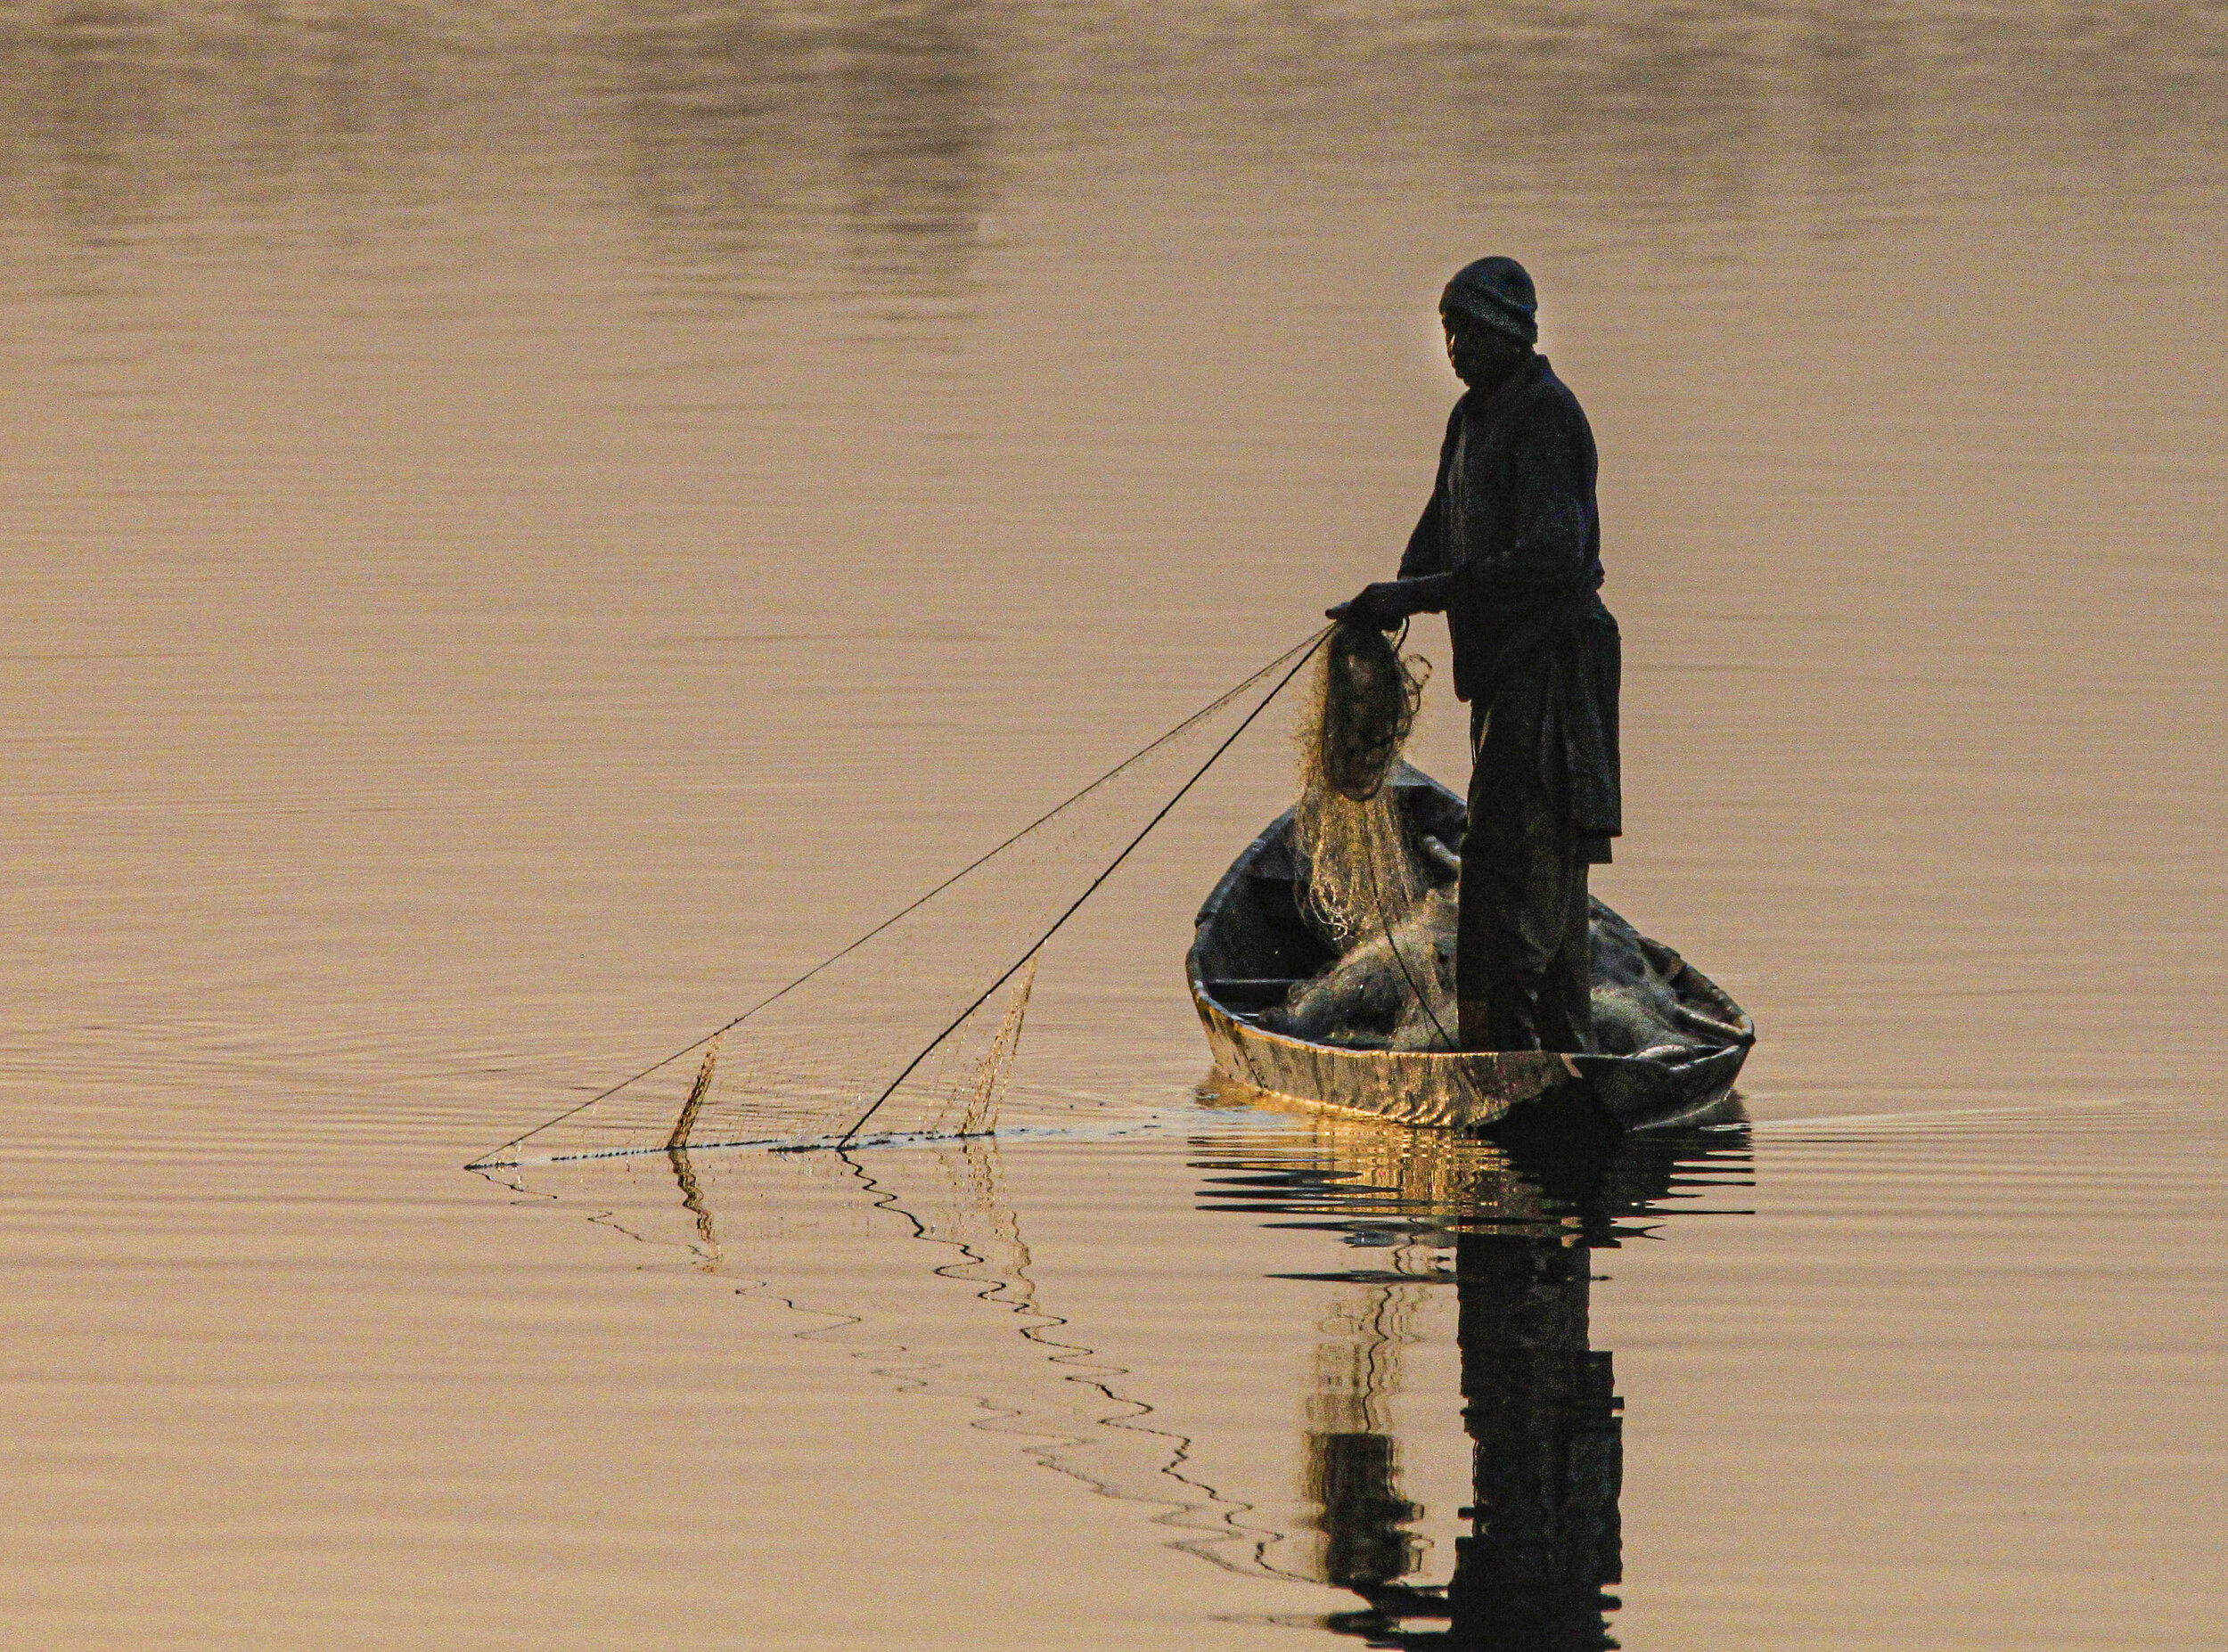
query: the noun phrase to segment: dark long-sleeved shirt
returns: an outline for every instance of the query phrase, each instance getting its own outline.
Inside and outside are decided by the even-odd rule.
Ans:
[[[1595,486],[1598,458],[1586,415],[1544,356],[1534,356],[1490,393],[1466,392],[1450,414],[1433,494],[1409,541],[1398,571],[1420,609],[1448,613],[1457,697],[1503,711],[1499,752],[1513,753],[1507,724],[1519,716],[1528,725],[1521,747],[1551,794],[1564,799],[1572,830],[1584,837],[1614,837],[1622,831],[1618,729],[1620,645],[1616,624],[1596,593],[1603,580]]]

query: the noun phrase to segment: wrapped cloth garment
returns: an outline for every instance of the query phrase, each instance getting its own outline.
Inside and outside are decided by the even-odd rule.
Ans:
[[[1456,977],[1460,1043],[1467,1049],[1501,1051],[1541,1049],[1582,1054],[1593,1051],[1591,1002],[1593,961],[1588,935],[1587,851],[1571,824],[1566,766],[1540,757],[1553,743],[1560,658],[1552,651],[1545,661],[1507,683],[1492,716],[1473,704],[1472,737],[1475,757],[1469,798],[1469,825],[1461,861]]]

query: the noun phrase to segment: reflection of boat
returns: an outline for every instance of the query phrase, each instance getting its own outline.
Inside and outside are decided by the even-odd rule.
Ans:
[[[1290,814],[1276,821],[1239,856],[1200,909],[1186,974],[1220,1073],[1257,1089],[1311,1103],[1411,1123],[1462,1127],[1485,1126],[1541,1102],[1593,1102],[1598,1115],[1626,1127],[1698,1121],[1725,1097],[1755,1036],[1753,1022],[1726,994],[1668,948],[1639,934],[1598,900],[1593,906],[1598,1027],[1605,994],[1613,1000],[1627,1050],[1575,1055],[1535,1051],[1489,1053],[1398,1048],[1357,1036],[1330,1043],[1274,1030],[1267,1024],[1294,989],[1338,963],[1337,947],[1303,906],[1306,871],[1293,846]],[[1467,817],[1464,803],[1439,783],[1404,764],[1391,785],[1411,834],[1426,846],[1424,875],[1442,887],[1451,884]]]
[[[1297,1217],[1337,1231],[1370,1259],[1394,1263],[1309,1276],[1344,1281],[1348,1293],[1318,1353],[1307,1414],[1304,1480],[1318,1578],[1358,1595],[1364,1607],[1321,1619],[1323,1628],[1380,1647],[1445,1647],[1495,1652],[1591,1652],[1615,1646],[1607,1623],[1621,1574],[1622,1410],[1609,1353],[1590,1347],[1592,1250],[1615,1245],[1668,1198],[1745,1176],[1745,1135],[1727,1130],[1632,1134],[1602,1153],[1560,1146],[1550,1156],[1489,1142],[1325,1117],[1308,1149],[1233,1153],[1206,1162],[1216,1174],[1203,1191],[1216,1208]],[[1429,1511],[1405,1495],[1390,1411],[1404,1349],[1429,1285],[1454,1289],[1462,1425],[1470,1440],[1470,1495],[1449,1579],[1435,1585],[1411,1581],[1425,1557],[1416,1527]]]

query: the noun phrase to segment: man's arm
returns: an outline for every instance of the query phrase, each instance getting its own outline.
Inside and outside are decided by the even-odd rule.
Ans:
[[[1346,602],[1325,610],[1326,617],[1383,630],[1392,630],[1415,613],[1443,611],[1451,599],[1456,575],[1450,572],[1373,583]]]

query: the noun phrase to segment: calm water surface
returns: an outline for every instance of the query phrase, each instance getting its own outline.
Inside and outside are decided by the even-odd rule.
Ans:
[[[1221,1648],[1434,1644],[1424,1586],[1462,1575],[1462,1645],[1921,1649],[2221,1646],[2228,1201],[2222,520],[2228,519],[2228,24],[2204,4],[1241,5],[155,4],[18,5],[0,20],[0,764],[4,1481],[0,1645],[29,1648]],[[1612,601],[1626,630],[1628,825],[1600,892],[1725,984],[1765,1029],[1744,1084],[1752,1125],[1577,1167],[1284,1115],[1213,1087],[1179,977],[1192,909],[1289,785],[1275,731],[1242,745],[1046,961],[1008,1139],[994,1144],[486,1179],[457,1165],[728,1017],[1309,630],[1319,609],[1397,560],[1451,396],[1431,308],[1446,274],[1487,249],[1521,256],[1542,283],[1546,348],[1597,425]],[[1457,778],[1459,717],[1441,687],[1415,755]]]

